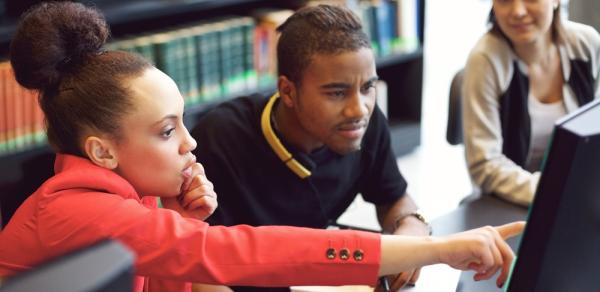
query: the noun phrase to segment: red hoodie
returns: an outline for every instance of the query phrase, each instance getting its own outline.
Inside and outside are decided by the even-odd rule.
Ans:
[[[190,285],[185,282],[253,286],[333,285],[375,284],[380,260],[380,238],[378,234],[353,231],[332,231],[283,226],[255,227],[244,225],[230,227],[210,226],[203,221],[182,217],[175,211],[157,208],[156,197],[140,197],[128,182],[112,171],[95,165],[86,159],[74,156],[58,154],[55,163],[55,175],[47,181],[21,205],[0,235],[0,277],[6,277],[31,268],[46,260],[105,238],[118,239],[136,254],[134,291],[190,291]],[[337,256],[331,259],[326,256],[329,248],[336,249],[336,256],[342,248],[348,249],[350,257],[344,261]],[[354,251],[362,251],[363,257],[353,257]]]

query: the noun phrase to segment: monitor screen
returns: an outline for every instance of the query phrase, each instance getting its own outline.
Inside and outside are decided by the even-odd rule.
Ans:
[[[93,245],[85,247],[50,261],[7,280],[0,288],[0,292],[33,291],[79,292],[93,292],[104,291],[129,292],[133,291],[133,279],[134,273],[133,268],[134,258],[133,253],[128,250],[120,243],[110,240],[103,240]]]
[[[534,200],[530,208],[529,216],[509,282],[505,287],[508,292],[599,291],[600,287],[598,273],[600,269],[600,100],[596,100],[561,119],[555,124],[554,131]]]

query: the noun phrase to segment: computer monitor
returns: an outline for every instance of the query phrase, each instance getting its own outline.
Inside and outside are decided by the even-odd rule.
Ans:
[[[505,287],[507,292],[533,292],[600,291],[600,249],[600,100],[596,100],[561,119],[555,124],[553,136],[533,202],[531,206],[527,223],[509,281]]]
[[[9,279],[0,286],[0,292],[46,291],[51,292],[97,292],[102,291],[129,292],[133,291],[133,278],[134,274],[133,267],[134,258],[133,253],[128,250],[120,243],[110,240],[104,240],[95,244],[80,249],[50,261],[28,271]]]

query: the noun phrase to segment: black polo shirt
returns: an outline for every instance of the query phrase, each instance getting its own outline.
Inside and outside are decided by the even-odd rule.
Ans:
[[[194,153],[205,168],[208,179],[212,181],[218,197],[219,206],[207,221],[214,225],[226,225],[247,224],[256,226],[263,225],[287,225],[322,228],[339,217],[360,192],[366,201],[377,205],[393,203],[405,194],[407,184],[398,169],[395,156],[391,148],[387,122],[380,110],[376,107],[364,136],[360,150],[346,155],[340,155],[325,147],[308,154],[302,153],[281,139],[283,145],[297,161],[311,172],[310,176],[301,178],[286,166],[266,140],[261,127],[261,116],[269,99],[261,96],[238,98],[224,103],[207,113],[192,131],[192,135],[199,144]]]

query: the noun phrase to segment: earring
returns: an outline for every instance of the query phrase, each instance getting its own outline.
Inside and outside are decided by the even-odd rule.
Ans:
[[[553,9],[555,10],[559,7],[559,3],[555,3]]]

